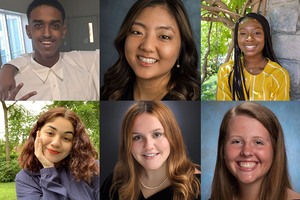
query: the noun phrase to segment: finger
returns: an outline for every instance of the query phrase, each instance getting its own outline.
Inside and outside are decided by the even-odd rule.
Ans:
[[[33,96],[37,94],[37,93],[38,92],[34,91],[32,92],[31,92],[20,98],[19,100],[27,100]]]
[[[5,100],[15,100],[15,97],[20,90],[23,86],[25,84],[21,83],[11,92],[10,96]]]
[[[16,85],[15,78],[12,85],[10,88],[11,91],[15,89],[16,87]]]

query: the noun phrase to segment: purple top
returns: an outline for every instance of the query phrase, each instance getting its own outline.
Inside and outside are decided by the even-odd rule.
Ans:
[[[31,171],[22,169],[16,176],[15,180],[17,199],[20,200],[69,200],[69,199],[76,200],[100,200],[100,175],[94,175],[91,180],[90,184],[83,180],[78,182],[74,179],[74,175],[69,172],[66,166],[62,165],[57,171],[55,167],[41,169],[40,172],[31,172]]]

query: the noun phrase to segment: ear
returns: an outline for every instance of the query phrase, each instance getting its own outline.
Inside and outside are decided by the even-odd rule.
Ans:
[[[24,26],[26,27],[26,32],[29,39],[32,39],[31,32],[30,34],[30,29],[29,25]]]
[[[67,30],[67,26],[65,24],[63,27],[62,38],[65,38],[66,30]]]
[[[36,136],[39,137],[40,137],[40,133],[39,129],[36,133]]]

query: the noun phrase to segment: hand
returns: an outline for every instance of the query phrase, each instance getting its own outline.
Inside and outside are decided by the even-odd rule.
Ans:
[[[9,95],[6,99],[4,97],[3,99],[0,92],[0,99],[9,101],[10,100],[15,100],[15,98],[20,89],[22,88],[24,84],[22,83],[20,83]],[[31,92],[25,95],[19,99],[17,100],[27,100],[31,97],[37,94],[37,93],[38,92],[35,91]]]
[[[43,151],[43,147],[42,138],[40,138],[40,133],[41,132],[37,131],[37,135],[35,140],[34,147],[35,151],[34,152],[35,156],[36,156],[43,166],[45,168],[54,167],[54,163],[51,162],[44,156]]]
[[[21,82],[16,88],[14,76],[15,68],[14,66],[8,64],[4,64],[0,71],[0,100],[15,100],[15,97],[19,91],[23,86],[23,85]],[[33,96],[37,94],[37,92],[35,91],[33,91],[20,98],[19,100],[26,100]]]

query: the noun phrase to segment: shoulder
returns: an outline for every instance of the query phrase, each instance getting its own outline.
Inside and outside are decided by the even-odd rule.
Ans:
[[[26,54],[22,54],[18,56],[14,59],[4,64],[9,64],[14,66],[18,68],[19,69],[28,65],[29,64],[31,59],[32,53],[24,53]]]
[[[109,195],[110,189],[112,185],[113,173],[111,173],[105,180],[102,185],[100,189],[100,194],[101,198],[105,199],[109,199]]]
[[[300,195],[294,191],[290,189],[287,189],[287,193],[288,197],[287,200],[299,200],[300,199]]]
[[[286,69],[285,69],[277,63],[270,60],[269,61],[265,71],[268,74],[277,75],[281,76],[280,75],[285,77],[289,77],[289,75]]]
[[[226,74],[230,73],[231,69],[232,70],[234,63],[234,61],[232,60],[228,62],[221,65],[218,70],[218,74]]]
[[[99,51],[98,49],[94,51],[78,51],[76,50],[68,52],[61,52],[60,55],[64,58],[69,57],[67,58],[75,59],[75,60],[79,58],[84,58],[89,59],[96,58],[94,57],[99,56]]]

